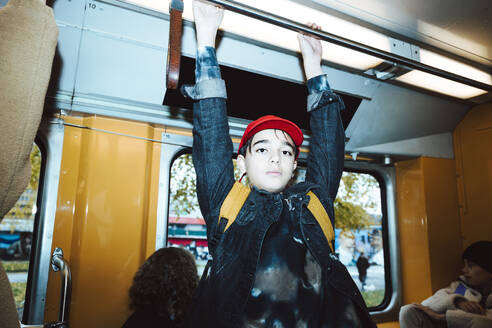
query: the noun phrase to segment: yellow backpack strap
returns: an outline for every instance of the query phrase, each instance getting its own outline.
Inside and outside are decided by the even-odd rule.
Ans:
[[[227,222],[222,232],[226,231],[234,221],[250,193],[251,189],[248,187],[237,181],[236,181],[228,194],[221,207],[220,212],[218,225],[221,226],[221,219],[227,219]]]
[[[335,236],[332,224],[329,216],[321,202],[317,196],[311,191],[306,194],[311,197],[307,207],[312,214],[315,218],[320,226],[329,244],[332,253],[334,253],[333,245],[333,241]]]
[[[232,224],[235,220],[240,210],[245,202],[251,191],[250,188],[237,181],[236,181],[223,203],[220,210],[218,225],[221,226],[221,220],[226,218],[227,222],[222,232],[225,232]],[[311,190],[306,194],[311,197],[307,207],[319,224],[329,244],[331,251],[334,252],[332,243],[335,235],[329,216],[324,207],[316,195]]]

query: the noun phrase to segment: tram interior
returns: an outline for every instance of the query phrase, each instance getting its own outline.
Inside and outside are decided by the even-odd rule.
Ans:
[[[169,35],[169,1],[137,0],[52,0],[0,0],[0,211],[0,258],[4,269],[0,273],[0,320],[12,327],[41,327],[46,322],[64,321],[72,327],[120,327],[129,314],[128,289],[136,269],[158,248],[169,246],[184,247],[194,254],[200,270],[207,259],[206,229],[193,194],[182,188],[193,185],[193,170],[190,164],[192,117],[191,103],[176,90],[166,88],[166,59]],[[273,25],[228,8],[216,51],[223,77],[227,81],[230,131],[235,150],[247,124],[263,114],[276,114],[300,123],[309,145],[308,114],[304,112],[306,94],[300,56],[294,45],[296,31],[281,26],[284,18],[294,24],[306,24],[313,16],[323,28],[323,71],[328,74],[331,88],[343,98],[347,108],[341,113],[346,136],[345,172],[338,202],[347,202],[363,210],[367,221],[361,229],[336,225],[336,250],[357,283],[378,327],[397,327],[400,306],[421,301],[460,275],[462,250],[477,240],[489,240],[492,235],[492,44],[492,8],[487,0],[468,2],[457,1],[331,0],[242,0],[236,2],[279,17]],[[180,84],[193,83],[196,47],[190,0],[184,0]],[[368,282],[359,282],[356,261],[362,252],[369,256]],[[383,55],[387,59],[368,54],[367,46]],[[185,203],[176,195],[187,196]],[[235,2],[223,0],[233,7]]]

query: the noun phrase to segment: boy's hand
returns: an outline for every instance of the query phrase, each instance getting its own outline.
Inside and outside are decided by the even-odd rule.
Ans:
[[[215,47],[215,42],[217,30],[221,23],[223,18],[224,10],[205,1],[193,0],[193,11],[196,29],[197,43],[197,47],[208,46]]]
[[[471,301],[469,301],[463,298],[460,298],[455,301],[455,304],[456,308],[460,309],[466,312],[482,315],[484,315],[485,314],[485,310],[479,303]]]
[[[299,45],[303,57],[304,69],[305,73],[308,80],[313,77],[323,74],[321,67],[322,48],[321,41],[315,37],[310,35],[300,33],[296,36],[298,37]],[[321,30],[321,27],[313,23],[306,24],[311,28],[317,30]]]

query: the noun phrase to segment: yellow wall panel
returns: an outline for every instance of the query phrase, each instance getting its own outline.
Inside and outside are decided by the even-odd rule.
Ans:
[[[399,233],[403,296],[403,304],[414,302],[419,302],[428,297],[434,292],[456,279],[461,267],[461,241],[460,236],[458,200],[455,176],[455,165],[453,160],[432,158],[419,158],[419,159],[400,162],[396,164],[397,181],[397,206]]]
[[[463,239],[463,249],[478,240],[492,240],[492,141],[492,103],[478,106],[470,110],[454,131],[454,141],[456,160],[456,171],[458,182],[458,191],[460,198],[460,209],[461,227]]]
[[[58,205],[55,221],[54,246],[62,247],[72,270],[72,299],[70,317],[71,327],[120,327],[129,315],[128,302],[128,291],[134,274],[143,261],[155,250],[157,199],[161,143],[139,138],[159,139],[163,129],[153,128],[147,124],[96,117],[88,117],[83,119],[65,118],[68,123],[93,128],[89,129],[67,126],[65,132]],[[51,273],[49,280],[46,319],[50,321],[57,319],[59,294],[59,278]],[[129,134],[136,137],[120,135]]]
[[[422,158],[422,166],[425,179],[424,189],[425,189],[427,221],[428,227],[428,249],[429,255],[431,287],[433,292],[448,285],[452,281],[454,281],[460,272],[462,266],[461,257],[462,242],[461,241],[461,231],[459,221],[459,215],[458,200],[455,173],[455,161],[447,159],[427,158]]]
[[[399,235],[402,279],[401,284],[403,291],[402,300],[404,304],[421,301],[431,293],[430,272],[429,256],[428,249],[427,216],[425,204],[424,180],[424,176],[421,159],[417,159],[396,163],[396,172],[397,208]]]

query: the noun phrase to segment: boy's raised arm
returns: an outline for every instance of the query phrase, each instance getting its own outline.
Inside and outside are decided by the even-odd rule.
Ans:
[[[197,177],[197,193],[201,211],[207,223],[208,231],[213,231],[221,204],[234,183],[232,157],[233,149],[229,133],[226,108],[226,91],[224,82],[221,78],[220,72],[215,53],[215,40],[218,28],[223,18],[223,10],[205,2],[194,0],[193,5],[197,42],[196,72],[195,70],[196,84],[192,86],[184,86],[181,92],[195,100],[193,111],[193,161]]]
[[[321,41],[312,36],[302,34],[298,34],[299,44],[303,58],[303,64],[305,73],[307,80],[308,94],[308,110],[311,114],[310,121],[311,134],[310,145],[310,151],[308,157],[306,176],[306,180],[316,183],[327,189],[329,197],[334,200],[337,192],[343,168],[344,156],[344,148],[345,136],[340,116],[340,112],[344,107],[343,103],[340,97],[332,92],[329,85],[327,77],[322,71],[321,67],[322,49]],[[309,24],[312,29],[321,29],[315,24]]]

